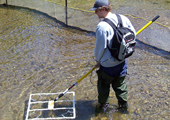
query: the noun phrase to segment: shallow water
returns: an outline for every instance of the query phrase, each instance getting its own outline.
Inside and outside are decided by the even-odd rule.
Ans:
[[[155,16],[159,15],[161,17],[160,18],[156,20],[153,24],[148,27],[138,35],[138,38],[142,41],[148,44],[159,48],[168,51],[170,51],[170,46],[169,48],[170,42],[169,38],[170,30],[170,0],[158,0],[160,1],[154,0],[136,0],[138,1],[130,0],[125,1],[123,0],[110,0],[111,5],[112,9],[112,13],[117,13],[125,15],[129,18],[136,29],[137,31],[143,27],[148,21],[152,20]],[[68,4],[67,13],[67,24],[71,26],[78,27],[85,30],[92,31],[94,32],[97,24],[98,24],[98,19],[94,12],[88,10],[92,7],[93,3],[94,5],[94,0],[83,1],[71,0],[67,0]],[[51,16],[62,22],[66,22],[65,4],[65,0],[28,0],[8,0],[8,4],[11,5],[26,7],[40,11],[46,13]],[[5,0],[0,0],[0,4],[6,3],[5,2]]]
[[[49,93],[62,92],[90,70],[95,63],[93,60],[93,52],[95,40],[94,32],[87,32],[72,28],[66,28],[65,25],[46,15],[33,10],[14,7],[10,7],[6,8],[2,6],[0,8],[1,21],[0,38],[0,85],[0,117],[4,120],[18,120],[25,119],[29,95],[33,93]],[[119,120],[132,119],[163,119],[168,120],[170,117],[170,95],[169,91],[170,87],[170,76],[169,72],[170,68],[170,53],[165,51],[145,44],[139,41],[138,42],[135,54],[130,58],[128,60],[128,71],[129,75],[127,75],[128,94],[128,98],[130,114],[128,115],[121,114],[113,111],[104,116],[100,114],[99,118]],[[92,76],[91,74],[71,90],[76,92],[76,120],[99,119],[94,116],[94,111],[97,100],[97,95],[96,84],[97,78],[94,70]],[[111,90],[110,101],[111,105],[117,105],[117,101],[114,94],[113,90]]]

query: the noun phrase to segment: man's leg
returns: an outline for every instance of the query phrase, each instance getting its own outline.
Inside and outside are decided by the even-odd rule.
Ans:
[[[98,100],[100,104],[104,104],[109,102],[108,101],[110,90],[110,85],[114,79],[114,78],[107,75],[102,71],[100,70],[97,71],[98,79],[98,85],[97,83],[98,92],[99,96],[98,94]]]
[[[127,90],[127,86],[126,83],[125,76],[120,76],[122,77],[116,77],[112,83],[112,86],[115,92],[116,96],[118,100],[118,103],[119,107],[117,107],[121,110],[124,110],[121,112],[127,112],[128,111],[127,96],[127,92],[128,94]]]
[[[103,72],[102,70],[98,70],[97,72],[98,78],[97,89],[98,87],[98,99],[99,105],[96,106],[95,115],[99,115],[97,114],[104,112],[108,110],[109,106],[108,100],[110,91],[110,85],[112,82],[114,78],[110,77]]]

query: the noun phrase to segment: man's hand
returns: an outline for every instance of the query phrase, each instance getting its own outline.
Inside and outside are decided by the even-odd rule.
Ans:
[[[100,63],[97,63],[96,66],[98,69],[100,67]]]

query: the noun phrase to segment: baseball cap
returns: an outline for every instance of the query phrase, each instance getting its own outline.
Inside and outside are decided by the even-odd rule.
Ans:
[[[90,10],[90,11],[94,11],[98,8],[104,6],[109,6],[109,1],[107,0],[96,0],[94,5]]]

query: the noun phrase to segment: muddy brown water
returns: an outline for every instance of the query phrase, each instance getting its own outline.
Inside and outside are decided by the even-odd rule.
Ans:
[[[25,118],[28,103],[29,95],[33,93],[50,93],[61,92],[72,85],[77,80],[91,69],[95,63],[93,60],[93,51],[95,44],[95,36],[93,32],[84,31],[74,28],[66,28],[65,25],[53,18],[34,10],[15,7],[8,7],[8,8],[1,6],[0,9],[1,20],[0,39],[0,114],[1,120],[21,120]],[[87,120],[91,119],[93,120],[97,119],[120,120],[132,120],[137,119],[141,120],[145,119],[150,120],[168,120],[170,117],[170,92],[169,94],[170,86],[170,53],[155,47],[145,44],[137,39],[137,44],[136,51],[133,56],[128,59],[128,73],[127,77],[128,93],[128,100],[130,113],[128,115],[119,113],[112,111],[105,115],[94,116],[94,110],[97,103],[97,93],[96,84],[97,78],[95,71],[87,77],[70,91],[75,91],[76,111],[76,119]],[[113,90],[111,90],[110,101],[110,105],[117,105],[117,101],[114,94]]]

